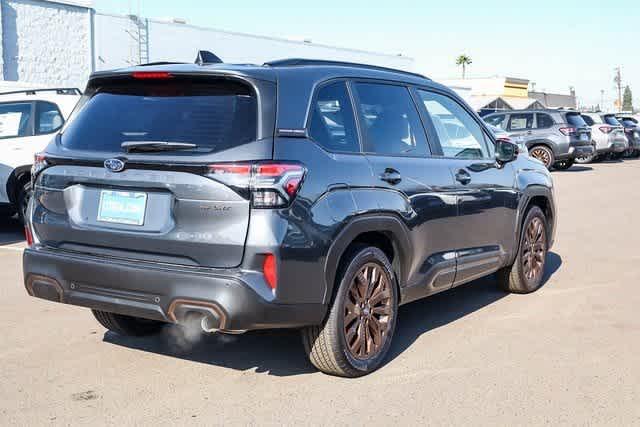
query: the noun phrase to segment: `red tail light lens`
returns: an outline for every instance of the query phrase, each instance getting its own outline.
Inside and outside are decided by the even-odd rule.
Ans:
[[[277,269],[275,256],[272,254],[267,254],[264,259],[263,264],[263,273],[266,281],[269,286],[272,290],[275,290],[277,286]]]
[[[248,191],[251,197],[253,208],[279,208],[288,206],[297,194],[302,184],[306,170],[301,164],[281,162],[273,163],[261,162],[261,163],[225,163],[209,165],[210,177],[239,190]]]
[[[33,235],[29,227],[25,225],[24,230],[26,242],[28,247],[32,247],[34,243]]]
[[[602,126],[598,128],[600,131],[606,134],[608,134],[612,132],[614,128],[611,126]]]
[[[135,72],[131,74],[134,79],[143,80],[163,80],[172,78],[174,76],[170,73],[166,72]]]
[[[574,127],[562,127],[564,128],[560,128],[559,130],[563,135],[568,136],[569,136],[576,133],[577,129]]]
[[[34,162],[31,168],[31,182],[32,188],[34,188],[36,180],[38,176],[42,171],[48,167],[47,159],[45,153],[36,153],[34,157]]]

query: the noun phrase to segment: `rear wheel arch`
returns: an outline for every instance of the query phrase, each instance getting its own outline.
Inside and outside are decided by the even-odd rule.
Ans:
[[[518,211],[517,230],[515,237],[516,241],[514,248],[514,253],[512,254],[511,261],[515,258],[519,249],[519,244],[524,223],[528,213],[534,205],[535,206],[539,207],[545,215],[548,229],[550,234],[554,231],[555,217],[554,206],[552,201],[551,190],[548,188],[540,186],[535,186],[528,189],[522,201]]]
[[[398,286],[403,283],[408,270],[412,249],[409,232],[403,222],[394,215],[368,215],[355,218],[346,225],[336,238],[328,253],[325,264],[325,272],[326,290],[323,303],[330,303],[333,297],[337,282],[344,268],[344,263],[354,250],[363,246],[375,246],[384,252],[392,266]]]
[[[28,165],[15,168],[8,178],[6,186],[7,195],[11,203],[15,205],[17,201],[19,193],[27,182],[31,179],[31,166]]]

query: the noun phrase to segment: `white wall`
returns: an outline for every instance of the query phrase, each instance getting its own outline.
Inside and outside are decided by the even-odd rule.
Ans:
[[[2,0],[3,68],[4,80],[26,82],[54,86],[82,86],[92,69],[91,48],[91,9],[59,2],[30,0]]]

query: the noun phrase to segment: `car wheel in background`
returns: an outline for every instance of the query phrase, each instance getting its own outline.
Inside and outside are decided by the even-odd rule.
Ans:
[[[548,224],[545,215],[538,206],[533,206],[529,210],[524,221],[521,233],[518,253],[513,264],[498,271],[497,274],[498,282],[505,291],[513,293],[530,293],[538,289],[542,284],[548,248]]]
[[[335,292],[334,300],[327,317],[322,325],[303,328],[302,339],[307,354],[312,364],[325,373],[345,377],[355,377],[362,376],[374,371],[381,366],[389,350],[395,329],[399,299],[394,274],[388,259],[382,251],[376,247],[358,246],[351,251],[339,275],[339,285]]]
[[[27,183],[23,184],[18,193],[16,198],[16,202],[18,214],[20,220],[24,225],[27,214],[28,205],[32,194],[31,184],[29,180]]]
[[[624,152],[616,153],[612,153],[614,152],[610,153],[610,159],[613,160],[619,160],[623,158],[624,154]]]
[[[551,169],[551,168],[555,162],[555,158],[554,154],[552,150],[546,146],[542,145],[538,145],[533,147],[529,151],[529,155],[534,158],[540,161],[544,164],[547,169]]]
[[[572,159],[570,160],[565,160],[559,161],[554,164],[554,168],[558,170],[567,170],[573,166],[576,160]]]
[[[634,157],[634,155],[636,151],[633,149],[627,149],[622,153],[624,158],[630,158]]]

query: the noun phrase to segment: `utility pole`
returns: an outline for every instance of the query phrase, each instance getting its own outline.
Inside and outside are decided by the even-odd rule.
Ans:
[[[601,111],[605,111],[604,106],[604,96],[605,92],[604,89],[601,89],[600,93],[601,93],[600,109]]]
[[[614,82],[615,82],[618,95],[618,112],[622,112],[622,86],[621,69],[622,68],[618,67],[616,68],[615,69],[615,73]]]

